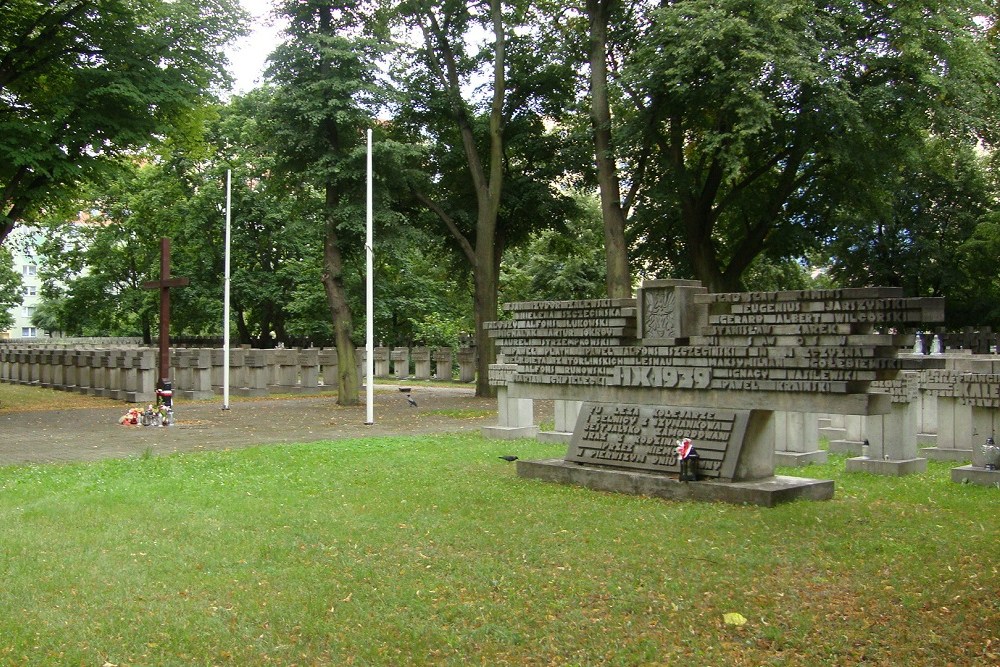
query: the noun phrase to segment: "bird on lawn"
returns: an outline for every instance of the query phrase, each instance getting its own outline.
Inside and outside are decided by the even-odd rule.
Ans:
[[[407,393],[406,398],[406,399],[408,403],[411,407],[417,407],[417,402],[408,394]]]
[[[503,455],[497,458],[510,462],[518,461],[519,457],[512,455]]]

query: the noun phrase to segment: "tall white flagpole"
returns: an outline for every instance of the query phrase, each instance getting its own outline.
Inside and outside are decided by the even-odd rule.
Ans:
[[[226,191],[225,242],[224,279],[224,320],[223,324],[224,344],[223,375],[223,410],[229,410],[230,368],[230,258],[231,236],[231,170],[227,169]]]
[[[374,425],[374,350],[373,277],[373,229],[372,162],[372,131],[369,127],[367,131],[367,176],[366,199],[367,208],[366,221],[366,269],[367,273],[366,288],[366,369],[367,407],[366,425]]]

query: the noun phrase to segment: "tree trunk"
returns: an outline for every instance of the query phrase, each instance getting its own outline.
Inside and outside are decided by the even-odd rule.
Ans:
[[[245,312],[241,308],[237,307],[234,309],[236,320],[237,330],[240,343],[248,345],[252,343],[252,335],[246,322]]]
[[[625,217],[622,207],[619,179],[614,159],[611,132],[611,118],[607,84],[607,60],[606,47],[610,0],[586,0],[590,27],[590,64],[591,118],[593,126],[595,154],[598,176],[604,232],[607,276],[606,281],[608,298],[631,298],[632,291],[625,236]]]
[[[489,384],[488,366],[496,360],[496,349],[495,342],[488,334],[484,326],[485,322],[495,320],[498,312],[498,266],[495,249],[495,240],[496,214],[489,220],[489,212],[481,212],[477,230],[477,238],[489,238],[491,242],[477,241],[475,254],[476,260],[474,267],[474,296],[477,360],[476,396],[493,396],[494,390]]]
[[[324,267],[322,279],[333,321],[335,342],[338,361],[338,393],[337,404],[356,406],[359,402],[359,380],[356,368],[355,349],[352,339],[352,316],[347,300],[343,280],[343,262],[337,239],[335,221],[328,218],[326,234],[324,238]],[[328,209],[332,209],[331,198],[336,198],[332,187],[327,187],[327,201]]]

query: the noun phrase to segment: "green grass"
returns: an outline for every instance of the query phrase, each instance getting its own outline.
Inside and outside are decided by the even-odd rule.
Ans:
[[[108,399],[68,392],[40,388],[35,386],[0,383],[0,414],[5,413],[63,409],[111,407],[122,402]]]
[[[468,419],[466,420],[480,419],[488,417],[495,417],[498,412],[494,409],[489,410],[477,409],[452,409],[439,409],[427,410],[424,414],[444,417],[456,419]]]
[[[997,489],[950,483],[948,464],[931,461],[928,473],[899,479],[842,473],[844,458],[833,456],[830,464],[780,472],[836,479],[835,500],[766,508],[661,501],[520,479],[497,455],[514,453],[523,458],[560,456],[564,448],[527,441],[492,442],[470,434],[440,437],[367,439],[68,465],[0,467],[0,665],[403,665],[407,664],[564,665],[984,665],[1000,663]],[[727,612],[738,612],[748,620],[742,627],[723,623]]]

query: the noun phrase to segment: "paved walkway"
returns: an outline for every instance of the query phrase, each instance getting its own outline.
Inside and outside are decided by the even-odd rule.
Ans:
[[[177,425],[167,428],[125,427],[117,422],[129,407],[124,403],[105,408],[91,408],[37,412],[6,413],[0,408],[0,465],[80,461],[141,455],[148,449],[153,454],[216,450],[273,443],[296,443],[358,437],[478,431],[481,427],[496,423],[496,400],[475,398],[473,388],[414,386],[412,395],[419,405],[411,407],[396,387],[379,388],[375,393],[375,425],[365,425],[366,407],[339,407],[332,398],[276,398],[248,400],[233,397],[228,411],[221,410],[221,401],[176,401]]]

